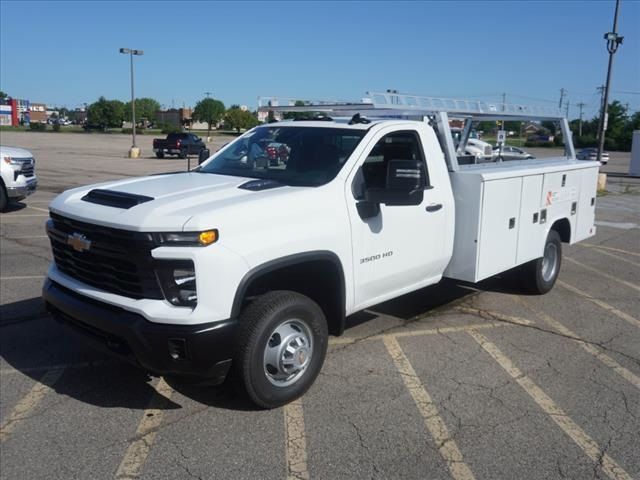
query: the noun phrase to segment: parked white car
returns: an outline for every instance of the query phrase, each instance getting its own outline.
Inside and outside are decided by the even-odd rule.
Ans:
[[[35,160],[31,152],[25,149],[5,146],[0,146],[0,211],[4,211],[11,201],[18,201],[25,198],[36,190],[37,184],[37,178],[35,174]]]

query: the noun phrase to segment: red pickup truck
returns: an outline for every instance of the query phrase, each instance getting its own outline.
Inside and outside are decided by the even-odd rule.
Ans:
[[[162,158],[166,155],[176,155],[180,158],[186,158],[187,156],[192,154],[199,155],[202,150],[206,149],[206,146],[200,137],[191,133],[169,133],[166,139],[153,139],[153,149],[157,158]]]

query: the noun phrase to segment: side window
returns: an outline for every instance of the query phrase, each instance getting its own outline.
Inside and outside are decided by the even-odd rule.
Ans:
[[[388,162],[391,160],[418,160],[424,162],[423,151],[417,132],[413,131],[398,131],[387,135],[380,139],[370,152],[362,166],[362,171],[364,179],[364,188],[384,188],[386,183],[387,169]],[[427,184],[429,184],[428,172],[425,164],[425,171],[427,171]]]

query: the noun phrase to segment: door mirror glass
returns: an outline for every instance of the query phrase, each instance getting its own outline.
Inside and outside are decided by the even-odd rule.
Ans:
[[[210,153],[209,149],[202,149],[199,154],[198,161],[199,164],[201,164],[209,158],[210,154]]]

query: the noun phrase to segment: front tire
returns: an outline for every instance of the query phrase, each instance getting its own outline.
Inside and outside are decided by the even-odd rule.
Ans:
[[[9,205],[9,201],[7,193],[5,188],[1,181],[0,184],[0,212],[4,212],[8,206]]]
[[[314,382],[322,367],[326,354],[328,339],[327,323],[323,311],[313,300],[296,292],[286,291],[274,291],[261,296],[246,307],[239,319],[240,325],[237,350],[233,363],[236,380],[254,403],[263,408],[275,408],[290,402],[302,396]]]
[[[543,256],[524,265],[521,270],[521,281],[526,290],[535,294],[545,294],[552,289],[558,277],[562,261],[562,248],[560,236],[556,230],[551,230],[548,235],[543,252]]]
[[[164,152],[156,152],[156,156],[159,160],[160,159],[164,158]]]

